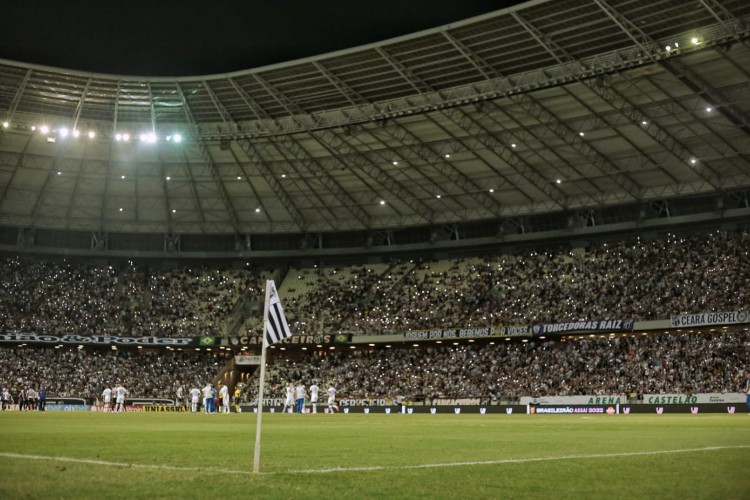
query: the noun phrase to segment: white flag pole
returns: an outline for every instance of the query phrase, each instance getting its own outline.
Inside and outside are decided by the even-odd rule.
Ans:
[[[263,394],[265,374],[266,354],[267,342],[266,337],[268,329],[268,320],[270,296],[271,286],[274,281],[268,280],[267,282],[264,308],[262,340],[262,348],[260,369],[259,384],[257,407],[257,417],[253,469],[253,473],[260,473],[260,458],[261,438],[263,399]]]

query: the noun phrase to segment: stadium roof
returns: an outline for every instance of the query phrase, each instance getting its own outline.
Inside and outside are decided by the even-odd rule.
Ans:
[[[652,204],[693,195],[729,195],[750,188],[750,3],[743,0],[537,0],[416,34],[295,61],[225,74],[170,78],[97,74],[0,59],[0,226],[102,231],[201,234],[302,233],[385,230],[515,218],[546,213],[576,213]]]

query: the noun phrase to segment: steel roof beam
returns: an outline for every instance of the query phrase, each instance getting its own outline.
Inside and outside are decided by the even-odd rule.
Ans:
[[[457,39],[447,30],[443,30],[441,33],[462,55],[486,80],[491,80],[500,77],[500,76],[493,67],[488,64],[480,57],[467,48],[462,42]]]
[[[371,224],[370,215],[358,205],[356,201],[338,184],[313,156],[308,153],[298,142],[288,136],[281,136],[274,139],[273,142],[278,148],[279,144],[295,158],[302,161],[304,168],[315,175],[317,180],[321,182],[338,201],[366,228],[370,228]],[[332,227],[336,227],[336,221],[332,220],[330,222]]]
[[[252,143],[248,140],[241,140],[236,142],[245,153],[252,164],[257,167],[265,180],[279,199],[285,209],[290,215],[300,232],[307,233],[308,229],[308,225],[298,208],[276,177],[271,169]]]
[[[564,210],[568,208],[566,196],[548,180],[543,178],[535,169],[511,149],[508,145],[513,141],[508,137],[504,137],[499,141],[497,137],[498,133],[490,131],[467,113],[457,108],[443,109],[443,114],[449,118],[462,129],[474,140],[491,151],[504,161],[504,162],[532,185],[544,193],[555,206]]]
[[[678,160],[686,164],[693,160],[694,156],[682,143],[653,121],[649,119],[634,103],[618,92],[611,86],[598,86],[589,79],[579,79],[579,82],[586,86],[616,110],[628,118],[634,123],[648,122],[647,126],[643,129],[658,143],[673,155]],[[632,40],[640,45],[647,51],[656,46],[655,42],[647,35],[603,0],[594,0],[616,23]],[[542,47],[560,62],[567,60],[575,62],[575,58],[556,43],[514,12],[513,17],[529,32]],[[719,181],[714,172],[709,170],[705,162],[695,165],[695,172],[715,188],[719,190]],[[633,32],[628,31],[627,27],[633,28]],[[642,41],[637,40],[636,35],[641,37]]]
[[[431,164],[440,172],[451,180],[467,194],[478,193],[476,200],[492,214],[496,216],[500,213],[502,208],[499,202],[488,194],[486,190],[479,186],[467,176],[458,170],[452,163],[448,161],[427,143],[423,142],[405,128],[392,121],[388,121],[381,128],[398,141],[415,149],[418,155],[426,160],[431,159]],[[424,95],[428,93],[440,96],[438,92],[380,47],[375,50],[420,94]]]
[[[14,96],[6,113],[6,119],[11,120],[13,117],[24,92],[26,88],[32,73],[32,68],[27,69],[19,86]]]
[[[228,194],[208,148],[203,141],[196,141],[197,146],[201,152],[213,181],[217,188],[226,210],[231,225],[236,235],[240,235],[239,220],[231,199]],[[183,110],[187,120],[194,132],[198,130],[197,126],[190,108],[180,85],[176,83],[175,87],[182,102],[183,106]],[[197,191],[192,177],[192,173],[186,156],[186,161],[191,178],[191,184],[197,200],[199,204]],[[201,212],[202,223],[204,222]]]
[[[376,162],[353,147],[339,135],[330,130],[323,130],[317,133],[321,143],[336,157],[338,161],[349,168],[358,168],[371,178],[387,189],[395,198],[404,203],[422,217],[428,223],[432,223],[433,219],[432,210],[401,183],[396,180],[384,170],[378,167]],[[381,154],[382,161],[389,161],[386,157]],[[344,158],[338,155],[346,155]]]

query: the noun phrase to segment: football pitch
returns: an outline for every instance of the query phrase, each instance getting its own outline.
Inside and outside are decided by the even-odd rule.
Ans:
[[[2,412],[0,416],[0,498],[425,498],[750,498],[750,415],[578,415],[332,414],[304,415],[264,414],[263,419],[260,474],[252,474],[256,423],[255,414],[101,413],[36,413]]]

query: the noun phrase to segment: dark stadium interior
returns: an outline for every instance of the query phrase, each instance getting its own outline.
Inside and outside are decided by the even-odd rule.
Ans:
[[[516,404],[525,396],[627,395],[737,393],[744,391],[750,334],[750,3],[740,0],[686,2],[679,0],[537,0],[529,2],[418,2],[406,9],[382,4],[368,31],[369,4],[326,44],[308,44],[280,31],[274,47],[249,57],[236,38],[250,15],[243,6],[227,26],[227,38],[193,50],[194,60],[119,60],[81,47],[77,59],[46,38],[21,44],[11,30],[0,30],[0,384],[15,394],[24,387],[46,388],[49,396],[99,402],[104,386],[126,384],[130,397],[174,400],[176,390],[224,382],[241,387],[244,404],[257,398],[258,373],[240,366],[235,356],[260,354],[266,282],[275,281],[293,337],[269,349],[267,397],[280,399],[287,382],[320,380],[337,387],[340,397],[429,404],[433,401],[471,398],[488,405]],[[342,18],[331,15],[318,31],[334,30]],[[28,9],[19,3],[7,13],[22,21]],[[702,313],[727,313],[705,321],[690,317]],[[44,22],[76,28],[51,14]],[[213,58],[225,43],[237,51]],[[571,330],[541,336],[546,326]],[[323,2],[340,15],[342,2]],[[278,9],[291,9],[296,2],[279,2]],[[286,28],[305,22],[294,16]],[[176,38],[164,50],[178,50]]]

